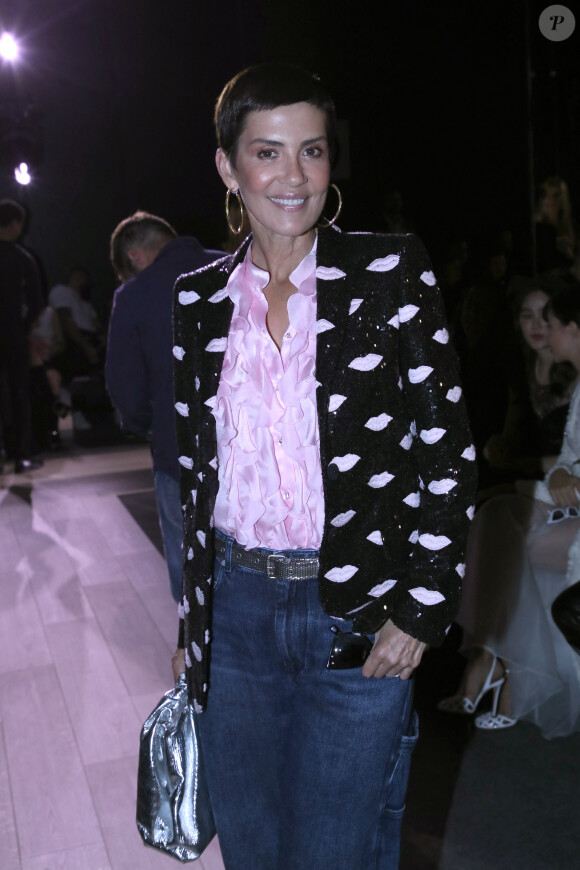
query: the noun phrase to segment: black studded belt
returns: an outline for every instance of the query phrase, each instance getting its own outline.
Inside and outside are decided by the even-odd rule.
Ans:
[[[246,550],[236,542],[233,543],[231,556],[233,564],[258,571],[266,575],[269,579],[292,580],[301,580],[312,579],[318,577],[319,561],[317,557],[286,556],[276,553],[265,553],[254,549]],[[226,554],[226,543],[223,539],[216,536],[215,543],[215,553],[218,558],[224,559]]]

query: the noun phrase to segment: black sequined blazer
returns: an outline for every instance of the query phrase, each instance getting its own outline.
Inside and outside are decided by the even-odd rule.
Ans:
[[[357,627],[372,633],[389,617],[403,631],[431,645],[440,643],[458,608],[467,525],[473,514],[475,457],[462,398],[455,355],[449,341],[441,298],[423,244],[413,235],[345,234],[333,228],[319,231],[317,250],[317,404],[326,519],[320,553],[319,591],[322,608],[331,615],[357,620]],[[176,282],[174,313],[175,394],[182,498],[185,518],[184,557],[184,596],[181,611],[179,645],[185,648],[189,690],[198,710],[205,706],[209,681],[213,552],[212,517],[218,486],[216,431],[212,408],[218,387],[233,307],[225,288],[230,275],[247,251],[247,240],[236,254],[182,277]]]

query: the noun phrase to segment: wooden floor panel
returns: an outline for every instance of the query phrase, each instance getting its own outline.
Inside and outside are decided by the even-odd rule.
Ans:
[[[19,540],[14,529],[11,515],[6,510],[2,512],[2,521],[0,524],[0,550],[2,561],[0,570],[5,571],[14,570],[23,557],[23,552],[21,548]]]
[[[0,574],[0,673],[51,663],[52,659],[47,644],[43,625],[30,580],[32,570],[26,556],[22,557],[15,569]]]
[[[83,503],[109,548],[115,556],[125,555],[139,552],[147,548],[154,550],[153,546],[142,530],[128,513],[115,493],[104,496],[86,496],[82,498]]]
[[[165,561],[155,548],[128,556],[118,557],[118,561],[122,566],[131,583],[160,633],[173,650],[177,641],[178,618],[177,605],[171,597],[169,579]]]
[[[135,823],[135,806],[138,758],[136,754],[131,758],[96,764],[87,767],[87,774],[101,828],[109,850],[112,870],[159,870],[163,868],[167,870],[171,859],[156,850],[144,845]]]
[[[156,689],[164,693],[171,684],[172,678],[170,661],[173,650],[161,635],[132,585],[128,581],[89,587],[85,588],[95,615],[130,694],[139,694]]]
[[[22,859],[37,857],[43,854],[100,843],[101,837],[79,752],[55,668],[48,666],[0,675],[0,702],[5,739],[7,759]]]
[[[100,558],[90,561],[84,565],[76,567],[76,572],[82,586],[90,586],[118,582],[126,582],[128,578],[118,558],[111,554],[108,557],[106,554]]]
[[[68,554],[56,543],[51,543],[46,549],[33,555],[29,560],[31,572],[30,580],[43,624],[48,625],[93,617],[92,609],[76,574],[73,562]]]
[[[48,640],[70,716],[73,729],[84,765],[135,754],[141,725],[133,704],[96,620],[92,619],[52,626],[47,629]]]
[[[27,859],[22,862],[22,870],[113,870],[104,844],[97,844],[84,846]],[[138,870],[137,864],[134,870]]]
[[[135,800],[138,757],[124,759],[120,762],[109,762],[92,765],[87,768],[87,774],[104,837],[109,849],[112,870],[157,870],[168,869],[170,863],[178,866],[176,862],[151,847],[144,845],[135,825]],[[196,862],[190,865],[198,870],[224,870],[218,841],[215,837],[200,859]]]
[[[19,870],[20,866],[19,850],[14,813],[10,780],[8,771],[3,729],[0,724],[0,869],[5,870]]]

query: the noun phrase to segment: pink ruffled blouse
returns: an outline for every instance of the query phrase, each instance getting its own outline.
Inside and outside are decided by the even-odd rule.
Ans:
[[[213,412],[216,422],[219,486],[214,512],[214,526],[234,537],[244,548],[265,547],[272,549],[319,548],[324,524],[324,508],[316,399],[315,359],[316,349],[316,241],[312,249],[289,277],[298,291],[288,299],[289,324],[280,351],[265,326],[268,304],[263,291],[271,277],[251,262],[251,245],[245,259],[230,276],[227,289],[234,306],[219,387]]]

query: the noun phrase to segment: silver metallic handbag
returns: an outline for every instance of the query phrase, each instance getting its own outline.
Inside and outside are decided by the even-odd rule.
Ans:
[[[141,731],[137,791],[137,826],[144,842],[185,862],[198,859],[216,833],[205,775],[201,760],[195,715],[189,703],[185,675],[181,675],[173,689],[167,692],[145,722]]]

